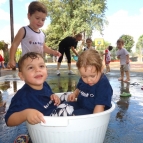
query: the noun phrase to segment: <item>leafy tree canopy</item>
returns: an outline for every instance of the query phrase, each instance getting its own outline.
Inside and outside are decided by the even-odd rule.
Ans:
[[[140,51],[140,48],[143,48],[143,35],[141,35],[138,39],[136,46],[136,50],[139,51]]]
[[[3,41],[0,41],[0,50],[3,50],[4,49],[4,45],[7,44]]]
[[[106,4],[106,0],[83,0],[85,1],[79,0],[38,0],[44,3],[47,7],[49,15],[51,19],[51,23],[50,25],[45,32],[48,40],[47,39],[47,44],[50,46],[57,47],[58,44],[60,40],[61,40],[65,37],[70,35],[74,36],[76,34],[81,32],[86,33],[87,36],[91,36],[93,28],[101,32],[101,34],[104,27],[104,24],[108,24],[107,23],[105,16]]]
[[[130,53],[132,48],[133,47],[135,42],[134,41],[133,37],[129,35],[123,35],[119,38],[124,40],[124,48],[126,48]]]

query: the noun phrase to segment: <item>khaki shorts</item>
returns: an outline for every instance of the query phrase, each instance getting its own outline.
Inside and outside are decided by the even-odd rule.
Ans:
[[[128,64],[124,64],[126,65],[121,65],[120,68],[121,73],[122,72],[126,72],[130,71],[130,65]]]

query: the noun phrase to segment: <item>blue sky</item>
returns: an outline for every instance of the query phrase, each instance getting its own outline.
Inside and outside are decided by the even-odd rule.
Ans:
[[[109,23],[105,28],[104,32],[103,30],[104,36],[102,36],[97,32],[99,31],[94,31],[92,37],[93,39],[98,38],[103,38],[107,41],[111,42],[113,46],[114,45],[115,45],[117,39],[123,34],[128,34],[134,37],[134,38],[136,42],[138,38],[142,33],[143,35],[143,0],[138,0],[134,1],[128,0],[107,0],[107,5],[108,9],[107,9],[105,14]],[[28,4],[33,0],[13,0],[14,20],[14,33],[16,34],[19,28],[23,26],[28,25],[27,14],[27,10]],[[10,34],[9,5],[9,0],[0,0],[0,34],[0,40],[5,40],[5,41],[10,43]],[[46,28],[49,23],[48,17],[43,28]]]
[[[107,16],[113,15],[112,14],[117,12],[118,11],[122,9],[123,10],[124,10],[128,11],[130,16],[133,15],[135,15],[140,14],[139,9],[143,8],[143,0],[107,0],[107,5],[108,9],[106,13]]]

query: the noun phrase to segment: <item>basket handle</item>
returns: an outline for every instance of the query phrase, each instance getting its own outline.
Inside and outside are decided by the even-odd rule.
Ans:
[[[46,122],[46,123],[41,122],[42,127],[43,126],[47,126],[51,127],[55,126],[53,127],[59,127],[64,126],[62,127],[67,126],[68,126],[68,122],[69,123],[67,118],[65,117],[44,117],[44,118]]]

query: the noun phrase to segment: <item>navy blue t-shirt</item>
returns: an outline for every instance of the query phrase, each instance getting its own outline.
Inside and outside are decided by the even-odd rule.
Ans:
[[[103,73],[100,79],[97,83],[92,86],[89,85],[83,82],[83,81],[80,77],[79,83],[78,81],[77,87],[80,91],[80,93],[79,93],[77,101],[79,105],[80,106],[85,109],[87,109],[93,112],[94,109],[96,105],[105,105],[105,110],[109,109],[111,106],[111,100],[113,92],[112,88],[107,78]]]
[[[64,38],[59,44],[59,47],[67,48],[71,48],[72,47],[76,48],[77,46],[78,41],[75,41],[77,40],[73,37],[67,36],[69,37]]]
[[[54,103],[48,104],[50,100],[50,97],[53,93],[49,85],[45,82],[44,82],[42,90],[36,90],[32,88],[27,84],[23,84],[25,85],[19,90],[17,92],[14,96],[11,101],[11,103],[7,112],[5,116],[5,119],[6,123],[11,114],[16,113],[14,112],[19,112],[21,111],[29,108],[36,109],[45,115],[50,115],[54,109],[56,109],[57,106],[54,105]]]

